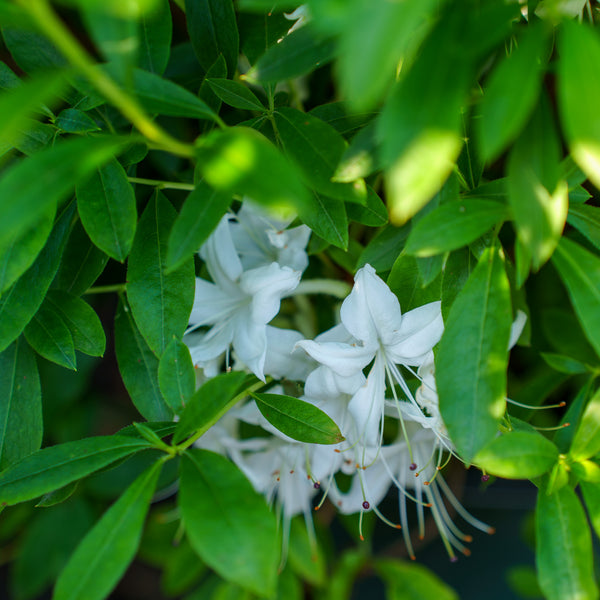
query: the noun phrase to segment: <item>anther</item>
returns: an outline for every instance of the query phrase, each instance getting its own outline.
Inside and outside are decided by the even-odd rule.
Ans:
[[[415,471],[417,468],[417,464],[413,462],[413,463],[410,464],[409,468],[411,471]]]
[[[320,482],[316,481],[313,484],[314,489],[320,489]]]
[[[365,500],[362,504],[362,507],[366,510],[368,510],[370,508],[370,504],[369,502]]]
[[[424,485],[428,486],[429,484],[430,486],[430,481],[424,481]]]
[[[496,530],[494,527],[490,527],[487,529],[487,533],[491,535],[495,534]]]
[[[490,476],[487,474],[485,474],[481,476],[481,481],[483,482],[487,482],[489,480]]]
[[[450,558],[450,562],[454,563],[458,561],[458,557],[456,556],[451,556]]]
[[[463,539],[464,539],[464,541],[468,543],[472,542],[473,539],[471,535],[465,535]]]

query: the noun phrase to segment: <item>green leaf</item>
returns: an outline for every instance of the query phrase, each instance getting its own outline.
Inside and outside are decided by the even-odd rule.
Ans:
[[[587,405],[579,424],[569,451],[569,455],[576,461],[580,461],[595,456],[600,450],[600,390],[598,390],[590,400]]]
[[[204,450],[195,449],[185,452],[182,458],[179,498],[179,505],[188,537],[192,546],[202,559],[221,576],[261,596],[272,598],[275,591],[277,567],[279,560],[279,546],[274,515],[268,509],[262,496],[255,492],[246,478],[227,458]]]
[[[585,204],[574,205],[570,204],[567,218],[567,222],[578,230],[590,240],[596,247],[600,249],[600,208]]]
[[[316,587],[322,587],[326,581],[328,576],[326,572],[327,568],[326,559],[323,550],[319,544],[314,544],[303,520],[300,517],[292,519],[289,543],[289,551],[288,562],[292,569],[301,579],[311,583]]]
[[[388,225],[377,233],[369,243],[360,256],[358,267],[368,263],[379,272],[384,272],[391,269],[395,261],[404,248],[410,229],[408,226],[398,228],[392,225]]]
[[[56,273],[74,211],[74,203],[63,212],[58,219],[44,247],[33,264],[0,298],[0,351],[4,350],[10,343],[16,339],[33,317],[41,305],[52,280]]]
[[[231,194],[248,195],[255,201],[261,204],[289,209],[291,206],[298,212],[309,203],[308,193],[296,168],[263,136],[253,129],[238,126],[222,131],[215,131],[201,138],[197,149],[198,167],[207,183],[218,191]]]
[[[91,240],[102,250],[111,257],[123,263],[129,253],[134,237],[137,221],[136,199],[132,187],[127,178],[126,172],[115,158],[97,170],[90,178],[79,183],[76,190],[78,210],[82,223]]]
[[[311,201],[299,211],[299,215],[304,224],[311,228],[312,231],[328,242],[341,249],[347,250],[349,241],[348,228],[348,222],[344,202],[338,199],[328,197],[313,193]]]
[[[138,60],[138,67],[161,76],[168,64],[170,55],[172,34],[172,20],[171,11],[168,0],[157,0],[157,6],[151,11],[140,16],[138,20],[140,29],[139,38],[140,46]]]
[[[39,376],[35,356],[23,338],[20,338],[0,354],[0,409],[0,469],[3,469],[36,451],[41,447],[43,431],[41,393]]]
[[[600,312],[598,308],[600,301],[600,258],[563,236],[552,258],[553,264],[557,269],[566,287],[577,316],[588,339],[598,354],[600,354]]]
[[[98,436],[48,447],[29,455],[19,462],[0,473],[0,503],[11,505],[30,500],[64,486],[140,450],[151,447],[147,441],[134,438],[114,435],[116,436]]]
[[[158,380],[158,371],[159,361],[147,344],[137,327],[128,304],[122,299],[119,304],[115,317],[115,350],[120,373],[126,388],[137,410],[149,421],[160,421],[172,418],[172,414],[161,395]]]
[[[60,314],[56,311],[52,305],[44,303],[37,312],[24,330],[24,334],[30,346],[46,359],[69,369],[76,370],[76,359],[73,338],[67,325]]]
[[[210,235],[228,209],[232,201],[232,195],[228,192],[223,193],[214,190],[201,180],[189,195],[174,223],[169,235],[168,248],[166,259],[166,273],[177,268],[194,255]]]
[[[251,393],[252,397],[256,402],[258,408],[264,417],[277,429],[291,438],[304,443],[335,444],[345,440],[335,422],[325,413],[311,403],[287,395],[271,394],[259,394]]]
[[[221,53],[225,57],[228,75],[232,78],[236,71],[239,51],[239,37],[234,9],[232,0],[185,0],[186,21],[193,48],[200,64],[206,72]]]
[[[196,380],[194,368],[188,347],[174,336],[167,346],[160,360],[158,370],[158,381],[161,392],[169,407],[177,414],[181,413],[189,399],[194,393]]]
[[[354,203],[348,203],[346,206],[346,212],[349,220],[358,222],[371,227],[379,227],[387,224],[388,220],[387,208],[381,199],[371,187],[367,186],[367,196],[365,206]]]
[[[80,134],[98,131],[101,129],[94,120],[84,112],[72,108],[61,110],[55,121],[55,125],[61,130],[66,133],[75,133]]]
[[[314,30],[311,26],[307,25],[285,36],[280,43],[273,44],[249,71],[243,76],[248,82],[260,84],[274,83],[302,76],[329,62],[334,58],[336,51],[335,41],[329,36],[324,36]]]
[[[239,400],[238,395],[258,379],[238,371],[231,372],[219,375],[206,381],[196,392],[188,402],[177,425],[173,440],[176,445],[193,433],[207,430],[215,423]]]
[[[431,571],[425,567],[418,564],[389,559],[378,559],[375,565],[377,571],[381,574],[387,585],[386,599],[391,600],[430,600],[434,598],[438,600],[458,600],[458,595]]]
[[[593,527],[596,533],[596,535],[600,537],[600,483],[594,482],[581,482],[580,484],[583,497]]]
[[[62,503],[69,499],[77,489],[79,481],[76,481],[44,495],[35,505],[36,508],[41,507],[45,508],[57,505]]]
[[[227,104],[233,107],[241,109],[266,112],[266,108],[250,89],[238,82],[220,78],[208,78],[208,83],[216,95]]]
[[[106,339],[101,322],[93,308],[83,300],[78,297],[63,291],[51,290],[48,295],[46,301],[62,318],[71,333],[75,349],[91,356],[103,356],[106,344]]]
[[[82,540],[58,578],[53,596],[53,600],[101,600],[107,597],[114,588],[127,569],[138,549],[144,524],[162,465],[162,461],[158,461],[145,471],[129,486],[125,492],[106,512]]]
[[[28,229],[46,215],[50,207],[65,200],[73,191],[75,185],[88,176],[98,167],[109,160],[122,144],[121,139],[108,137],[92,138],[85,137],[65,140],[18,163],[6,170],[0,178],[0,244],[5,244]]]
[[[421,257],[426,257],[457,249],[474,241],[494,226],[508,217],[507,207],[502,204],[491,200],[472,198],[466,198],[461,200],[444,203],[420,219],[412,229],[406,245],[406,253]]]
[[[303,113],[291,107],[281,107],[274,113],[274,117],[280,139],[287,154],[291,156],[301,169],[307,182],[320,194],[344,201],[364,204],[366,199],[366,187],[363,180],[359,179],[351,183],[344,183],[332,181],[337,166],[346,148],[346,144],[342,136],[332,127],[309,113]]]
[[[584,511],[575,493],[569,486],[564,486],[556,493],[549,495],[539,492],[535,516],[536,528],[536,562],[540,587],[548,600],[594,600],[599,596],[593,573],[593,562],[591,536]]]
[[[53,226],[56,209],[55,205],[50,205],[41,219],[32,226],[0,247],[0,295],[6,291],[33,263],[46,242]]]
[[[580,421],[584,411],[585,407],[593,392],[594,386],[593,378],[589,378],[585,384],[578,392],[575,398],[569,404],[568,409],[561,420],[562,427],[557,430],[554,435],[553,441],[557,446],[561,453],[567,453],[571,445],[575,435],[577,427],[576,426]],[[564,427],[565,423],[573,424],[572,426]]]
[[[538,433],[528,433],[524,431],[515,431],[493,439],[476,454],[474,461],[478,466],[493,475],[511,479],[531,479],[542,475],[550,470],[558,459],[559,451],[553,443]]]
[[[558,63],[558,89],[559,111],[562,126],[571,155],[575,161],[596,187],[600,187],[600,117],[593,99],[600,94],[600,78],[595,66],[600,60],[600,41],[595,30],[586,24],[579,24],[566,19],[562,24],[558,45],[560,56]]]
[[[584,364],[568,356],[552,353],[541,352],[540,355],[550,367],[562,373],[575,374],[585,373],[588,369],[587,365]]]
[[[441,293],[441,277],[436,277],[429,285],[424,285],[423,281],[418,268],[417,261],[414,257],[402,252],[393,264],[392,269],[387,279],[387,284],[398,299],[404,313],[415,308],[431,302],[439,300]]]
[[[492,72],[485,87],[475,130],[478,142],[485,160],[490,161],[496,158],[517,135],[523,127],[533,110],[540,92],[545,60],[548,58],[548,29],[546,23],[539,21],[524,30],[512,52],[504,58]]]
[[[505,272],[503,255],[498,247],[490,247],[484,252],[469,279],[454,301],[447,320],[436,358],[436,379],[442,416],[459,454],[468,461],[494,437],[505,409],[509,335],[512,321],[509,283]],[[457,348],[465,349],[458,353]]]
[[[361,177],[365,177],[382,168],[378,151],[379,141],[377,140],[375,123],[370,123],[358,132],[344,152],[339,160],[336,170],[333,176],[333,181],[344,182],[351,182]]]
[[[166,274],[167,242],[171,228],[177,216],[176,212],[166,197],[157,191],[147,206],[139,222],[134,242],[128,262],[127,279],[127,293],[132,312],[138,327],[151,349],[159,356],[163,353],[168,342],[172,336],[181,337],[188,323],[194,297],[195,281],[193,260],[192,255],[181,267]]]

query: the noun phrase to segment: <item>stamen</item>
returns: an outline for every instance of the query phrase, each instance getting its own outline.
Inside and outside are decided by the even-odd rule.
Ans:
[[[513,400],[509,398],[506,398],[507,402],[516,406],[532,410],[542,410],[556,408],[561,408],[566,406],[566,401],[561,401],[560,403],[556,404],[539,406],[535,406],[526,404]]]
[[[413,456],[412,449],[408,435],[397,395],[391,370],[386,360],[384,364],[386,373],[388,378],[398,413],[399,420],[401,425],[402,434],[408,450],[410,459],[412,464],[415,464]],[[398,372],[398,376],[406,388],[408,389],[404,381]],[[401,387],[404,389],[401,383]],[[416,404],[413,398],[413,402]]]
[[[570,427],[570,422],[566,422],[566,423],[559,425],[551,427],[540,427],[534,426],[535,429],[539,431],[556,431],[566,427]]]
[[[402,528],[400,524],[396,524],[394,523],[382,514],[376,506],[373,506],[373,510],[378,517],[386,524],[391,527],[395,529],[400,529]]]

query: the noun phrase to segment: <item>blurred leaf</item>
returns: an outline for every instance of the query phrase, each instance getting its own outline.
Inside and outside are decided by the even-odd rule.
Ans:
[[[299,518],[293,518],[291,525],[291,529],[289,543],[289,552],[288,561],[289,565],[293,570],[301,579],[309,582],[317,587],[323,586],[326,581],[326,559],[319,542],[313,543],[304,521]]]
[[[484,252],[476,267],[454,301],[447,320],[436,358],[436,379],[442,416],[457,450],[467,462],[494,437],[505,409],[506,389],[506,372],[508,364],[508,346],[512,315],[509,284],[505,271],[503,255],[498,247],[491,247]],[[466,352],[457,352],[456,348],[465,348]]]
[[[42,407],[39,375],[35,356],[23,338],[19,338],[0,354],[0,411],[0,422],[3,426],[0,430],[0,469],[3,469],[36,451],[41,447],[43,432]]]
[[[96,10],[102,11],[107,14],[122,17],[133,17],[137,18],[145,14],[151,13],[155,10],[158,0],[128,0],[128,2],[123,2],[120,0],[61,0],[62,3],[75,6],[81,9]]]
[[[207,568],[196,553],[192,548],[187,538],[185,536],[182,542],[173,547],[169,542],[169,547],[165,549],[166,555],[161,556],[161,560],[160,567],[164,564],[164,568],[161,580],[161,587],[168,596],[179,596],[189,591],[192,587],[197,585],[199,581],[206,572]]]
[[[333,573],[327,582],[327,586],[325,591],[326,597],[330,600],[346,600],[351,597],[354,581],[368,559],[363,553],[353,549],[345,551],[340,557]]]
[[[540,434],[521,431],[514,431],[493,439],[476,454],[474,462],[483,469],[493,475],[511,479],[530,479],[540,476],[549,471],[558,459],[559,452],[555,445]]]
[[[579,391],[576,396],[570,403],[567,411],[561,420],[562,427],[554,433],[553,441],[559,449],[561,453],[567,453],[570,447],[586,405],[593,391],[593,379],[589,378],[586,383]],[[569,423],[569,427],[564,427],[564,423]]]
[[[441,292],[441,277],[436,278],[433,282],[428,285],[424,285],[417,265],[417,261],[414,257],[402,252],[393,264],[392,269],[387,279],[387,284],[399,300],[401,308],[404,313],[417,307],[435,301],[439,300]]]
[[[521,597],[535,599],[543,599],[543,595],[538,583],[534,567],[522,565],[524,566],[515,566],[510,568],[507,573],[507,579],[510,587]]]
[[[163,462],[159,460],[138,477],[118,500],[111,506],[83,539],[58,578],[53,596],[54,600],[101,600],[107,597],[114,588],[127,569],[138,549],[145,520]]]
[[[325,413],[311,403],[286,395],[258,393],[251,393],[252,397],[256,402],[258,408],[267,421],[284,434],[300,442],[322,444],[335,444],[345,440],[335,422]]]
[[[278,538],[274,516],[269,510],[262,496],[255,492],[248,480],[227,458],[205,450],[193,449],[185,452],[182,459],[179,504],[188,537],[193,548],[206,563],[225,579],[234,582],[255,593],[270,598],[274,597],[279,556]],[[210,513],[210,519],[205,518]]]
[[[61,67],[66,67],[68,64],[64,57],[48,39],[30,28],[22,29],[3,27],[2,34],[7,48],[18,67],[27,73],[31,74],[36,72],[47,71]]]
[[[165,274],[167,246],[170,231],[178,215],[169,201],[162,193],[157,191],[148,204],[139,222],[128,263],[127,278],[127,296],[136,324],[150,347],[158,356],[162,355],[166,346],[173,335],[180,338],[183,334],[188,323],[194,297],[194,269],[192,256],[180,267]]]
[[[598,590],[594,580],[591,536],[584,511],[575,493],[569,486],[565,486],[551,496],[542,492],[538,493],[536,512],[536,562],[540,586],[548,600],[592,600],[598,597]]]
[[[381,168],[381,163],[378,153],[378,141],[376,135],[376,128],[375,123],[370,123],[360,130],[353,139],[349,147],[345,149],[339,161],[335,172],[333,176],[333,181],[344,182],[351,182],[361,177],[365,177]]]
[[[161,421],[170,419],[173,415],[161,395],[158,380],[158,373],[159,361],[147,344],[136,325],[129,307],[125,300],[121,299],[115,317],[115,350],[120,373],[126,388],[137,410],[149,421]]]
[[[600,537],[600,484],[596,482],[581,482],[581,490],[583,494],[583,498],[590,518],[591,523],[598,537]]]
[[[151,447],[146,440],[116,436],[98,436],[48,447],[29,455],[19,462],[0,473],[0,502],[11,505],[30,500],[66,485],[136,452]]]
[[[585,373],[589,369],[586,365],[568,356],[552,353],[541,352],[540,355],[550,367],[562,373],[575,374]]]
[[[241,109],[266,112],[266,108],[250,89],[238,82],[219,78],[207,79],[209,85],[217,96],[227,104],[233,107]]]
[[[197,184],[195,189],[190,193],[174,223],[169,235],[168,248],[166,259],[166,272],[168,273],[184,264],[187,260],[195,254],[216,227],[223,216],[227,211],[232,201],[232,195],[228,192],[223,193],[214,190],[202,181]]]
[[[586,204],[572,205],[569,208],[567,219],[568,223],[580,231],[584,235],[600,250],[600,208]]]
[[[408,226],[402,227],[397,227],[393,225],[387,225],[376,234],[363,251],[360,257],[358,267],[368,263],[379,272],[384,272],[391,269],[395,261],[404,248],[410,229]]]
[[[158,381],[161,392],[169,407],[177,414],[181,413],[190,397],[194,394],[196,381],[195,372],[190,353],[186,345],[174,336],[166,347],[158,365]]]
[[[152,10],[141,15],[138,20],[140,31],[140,46],[138,64],[143,70],[159,75],[163,74],[169,61],[172,37],[172,20],[171,11],[168,0],[155,0],[156,7]]]
[[[233,78],[236,71],[239,51],[239,37],[234,9],[232,0],[185,0],[185,10],[188,30],[194,51],[201,66],[206,72],[221,53],[224,57],[227,65],[228,77]]]
[[[126,172],[115,158],[97,170],[90,178],[79,183],[76,190],[78,210],[82,223],[91,240],[102,250],[111,257],[123,263],[129,253],[134,237],[137,221],[136,199],[132,187],[127,178]]]
[[[600,354],[600,312],[598,308],[600,301],[600,258],[564,236],[560,242],[552,258],[553,264],[557,269],[566,287],[573,306],[586,336],[593,346],[596,352]]]
[[[569,453],[570,457],[576,461],[587,459],[596,455],[600,450],[600,391],[599,389],[589,401],[577,428]]]
[[[44,495],[35,505],[36,508],[41,507],[45,508],[54,506],[62,503],[69,499],[77,489],[80,482],[76,481]]]
[[[80,134],[92,132],[101,130],[100,128],[94,120],[84,112],[72,108],[61,110],[55,121],[55,125],[61,130],[67,133],[76,133]]]

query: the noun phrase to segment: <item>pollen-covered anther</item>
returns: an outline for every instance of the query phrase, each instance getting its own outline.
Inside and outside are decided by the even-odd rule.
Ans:
[[[336,449],[335,447],[334,452],[339,453],[341,453],[341,450],[337,448]]]
[[[464,555],[467,556],[471,556],[471,550],[467,548],[465,548],[461,550]]]
[[[424,481],[424,485],[428,486],[429,484],[430,486],[430,481]]]
[[[487,533],[491,535],[495,534],[496,530],[494,527],[490,527],[487,529]]]
[[[291,471],[290,469],[290,474],[293,474],[294,473],[294,469],[292,469]]]
[[[417,464],[413,462],[409,465],[409,469],[412,471],[415,471],[417,468]]]
[[[315,481],[313,484],[314,489],[320,489],[321,486],[319,481]]]
[[[365,510],[368,510],[370,508],[370,504],[367,500],[363,501],[362,506]]]
[[[471,535],[465,535],[463,539],[464,539],[465,542],[469,543],[473,541],[473,539]]]

